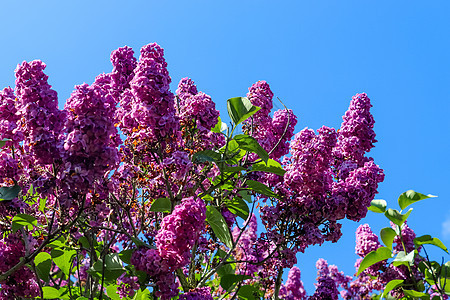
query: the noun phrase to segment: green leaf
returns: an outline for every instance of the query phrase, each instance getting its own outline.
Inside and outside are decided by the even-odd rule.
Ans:
[[[46,299],[59,299],[59,298],[61,295],[62,294],[61,291],[53,287],[46,286],[42,288],[43,294],[43,298]]]
[[[49,282],[49,276],[52,264],[52,260],[50,254],[46,252],[39,252],[41,253],[37,254],[34,260],[34,265],[35,263],[37,273],[40,279],[44,280],[45,282]]]
[[[170,199],[166,198],[159,198],[155,200],[154,200],[150,208],[150,211],[157,212],[170,212],[172,207],[172,205]]]
[[[408,296],[415,298],[421,297],[419,298],[423,300],[426,299],[426,300],[430,299],[430,294],[425,293],[416,291],[414,290],[407,290],[403,289],[403,293]]]
[[[250,194],[249,194],[248,190],[242,190],[237,193],[247,202],[250,203],[252,203],[252,199]]]
[[[243,97],[234,97],[236,98],[231,98],[227,100],[227,107],[228,113],[231,119],[235,125],[237,125],[244,121],[259,110],[261,107],[254,106],[247,98]]]
[[[392,245],[393,241],[397,235],[395,231],[391,228],[389,227],[387,227],[380,230],[380,236],[385,246],[389,248],[390,249],[392,249]]]
[[[235,268],[234,270],[235,264],[224,264],[217,270],[217,275],[218,273],[219,277],[222,277],[227,274],[234,274],[235,272]],[[227,253],[221,249],[218,249],[215,255],[217,258],[217,260],[222,259],[227,255]],[[229,261],[233,261],[233,257],[231,254],[230,257],[226,260]]]
[[[258,171],[272,173],[282,176],[287,172],[282,168],[280,163],[272,159],[269,159],[267,163],[268,164],[266,164],[262,162],[257,163],[252,166],[252,171]]]
[[[136,250],[134,249],[128,249],[126,250],[122,250],[119,254],[120,259],[125,263],[127,264],[131,264],[131,259],[132,253]]]
[[[390,208],[385,212],[385,216],[391,221],[395,224],[401,227],[402,225],[407,219],[412,211],[412,208],[409,209],[405,214],[401,214],[398,210],[390,209]]]
[[[226,202],[226,205],[229,210],[234,214],[240,217],[246,221],[249,215],[249,209],[246,203],[242,198],[238,197],[234,197],[233,199]]]
[[[376,199],[371,201],[371,205],[368,209],[373,212],[378,213],[384,213],[386,210],[387,202],[384,200],[380,199]]]
[[[255,297],[255,293],[258,293],[258,290],[254,287],[250,285],[244,285],[242,286],[241,286],[238,292],[239,299],[248,300],[253,300],[260,299]]]
[[[107,295],[112,299],[110,300],[122,300],[117,292],[118,285],[110,285],[108,286],[107,285],[106,291]]]
[[[147,289],[143,289],[145,290],[138,289],[138,291],[137,291],[132,299],[135,300],[144,300],[153,299],[151,298],[150,297],[150,291]]]
[[[34,226],[38,225],[37,224],[37,220],[35,217],[25,214],[17,214],[12,220],[12,228],[13,232],[15,232],[21,228],[26,226],[29,229],[27,230],[32,230]]]
[[[228,291],[232,287],[237,283],[246,279],[250,279],[253,277],[246,275],[226,274],[221,279],[220,284],[222,288]]]
[[[70,271],[71,263],[72,258],[76,255],[76,251],[74,250],[70,250],[52,249],[51,254],[51,256],[56,265],[61,269],[64,274],[68,275]]]
[[[79,296],[81,297],[76,298],[76,300],[89,300],[89,298],[83,296]],[[120,300],[120,296],[119,299],[117,300]],[[117,299],[112,299],[115,300]]]
[[[55,240],[47,245],[47,247],[56,248],[62,248],[66,246],[65,243],[65,238],[62,236],[60,237],[56,240]]]
[[[280,197],[272,191],[269,187],[262,183],[255,181],[251,180],[247,180],[246,183],[250,189],[260,194],[275,198],[280,199]]]
[[[211,131],[216,133],[220,133],[226,130],[227,128],[227,127],[226,123],[223,123],[219,115],[218,120],[218,122],[216,124],[212,129]]]
[[[269,157],[269,155],[266,150],[260,146],[256,139],[248,135],[241,134],[235,136],[234,139],[239,145],[240,148],[245,150],[248,151],[255,153],[267,164]]]
[[[398,199],[398,201],[399,205],[402,210],[404,209],[411,204],[426,199],[434,197],[438,197],[430,194],[426,195],[416,192],[413,190],[408,190],[400,195]]]
[[[5,146],[6,142],[11,141],[11,139],[4,139],[0,140],[0,148],[3,148]]]
[[[429,244],[434,245],[440,248],[446,252],[448,253],[448,250],[446,246],[437,238],[433,238],[429,235],[424,235],[414,239],[414,243],[417,249],[420,245]]]
[[[233,244],[229,229],[227,224],[221,213],[214,207],[212,206],[207,206],[206,217],[206,219],[208,223],[211,227],[214,233],[218,238],[218,239],[224,243],[227,247],[232,248]]]
[[[8,200],[12,200],[17,197],[21,190],[21,188],[19,185],[15,184],[14,186],[8,187],[1,187],[0,190],[0,201]]]
[[[204,150],[202,151],[196,152],[193,156],[193,161],[195,162],[202,163],[207,161],[212,162],[219,161],[221,158],[221,154],[211,150]]]
[[[400,251],[395,258],[392,263],[395,266],[404,265],[408,266],[413,264],[415,255],[415,250],[412,251],[406,255],[404,251]]]
[[[404,281],[405,280],[401,280],[397,279],[398,280],[392,280],[389,282],[387,284],[381,296],[382,298],[387,296],[389,292],[398,287],[402,285]]]
[[[105,258],[105,264],[106,270],[112,271],[119,270],[124,270],[124,268],[122,264],[122,262],[118,253],[109,253],[111,254],[107,254]]]
[[[357,276],[363,271],[369,267],[381,261],[387,260],[388,259],[392,257],[392,250],[386,247],[381,247],[376,250],[373,251],[368,254],[364,258],[361,262],[360,266],[357,273],[356,274]]]

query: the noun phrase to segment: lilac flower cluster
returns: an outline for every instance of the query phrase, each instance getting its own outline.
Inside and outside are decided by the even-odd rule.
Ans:
[[[239,238],[236,249],[234,255],[237,260],[242,261],[246,261],[236,265],[237,273],[245,275],[252,275],[256,272],[262,269],[256,265],[252,264],[262,260],[261,253],[256,249],[257,237],[257,220],[255,214],[251,214],[248,219],[244,225],[244,226],[248,226],[239,237],[240,231],[239,227],[234,227],[232,234],[235,241]]]
[[[190,251],[194,245],[204,227],[204,223],[206,218],[206,207],[204,202],[200,199],[195,200],[193,196],[182,200],[181,204],[177,205],[174,209],[172,213],[164,218],[161,224],[161,228],[156,236],[156,243],[160,256],[164,259],[168,261],[168,265],[173,269],[177,269],[188,263],[190,258]]]
[[[66,114],[58,109],[58,103],[57,94],[47,82],[48,76],[44,74],[45,64],[37,59],[31,62],[24,62],[16,68],[16,87],[15,91],[17,98],[17,112],[21,117],[19,127],[25,138],[23,146],[24,146],[25,153],[29,153],[29,158],[23,161],[25,166],[36,163],[44,165],[51,164],[62,156],[62,142],[60,137],[64,124]]]
[[[197,288],[190,291],[179,296],[179,300],[213,300],[213,298],[211,294],[211,290],[210,287],[204,287],[200,288]]]
[[[273,95],[269,85],[266,81],[258,81],[250,87],[247,97],[253,105],[262,108],[253,115],[251,119],[244,122],[244,127],[260,144],[267,152],[270,152],[270,157],[274,159],[279,159],[289,151],[289,142],[292,138],[294,129],[297,122],[297,117],[293,114],[292,110],[279,110],[274,113],[273,117],[270,117],[270,113],[273,107],[272,101]]]
[[[288,274],[288,278],[285,284],[282,285],[279,295],[281,299],[292,300],[299,300],[306,299],[306,292],[303,286],[303,282],[301,280],[301,273],[299,267],[294,266],[290,270]]]
[[[34,298],[40,295],[38,284],[34,275],[30,269],[24,266],[0,283],[0,300],[7,299],[14,299],[17,297]],[[14,234],[10,233],[9,235],[0,239],[0,274],[6,272],[12,267],[16,265],[25,254],[25,246],[18,233]]]
[[[172,141],[177,141],[179,134],[179,123],[175,113],[174,95],[169,91],[171,79],[167,70],[167,63],[165,62],[163,49],[155,43],[141,47],[141,53],[138,64],[134,70],[134,77],[129,83],[130,89],[123,92],[120,102],[121,109],[118,114],[121,130],[144,148],[146,142],[152,145],[161,144],[163,148]]]
[[[11,88],[7,87],[0,91],[0,140],[7,139],[11,139],[17,147],[19,141],[21,141],[23,137],[23,133],[18,130],[18,121],[20,120],[20,116],[17,113],[16,102],[16,98],[14,92]]]
[[[116,103],[120,100],[120,96],[123,91],[130,88],[130,82],[134,76],[134,70],[137,64],[136,58],[134,56],[134,52],[131,47],[125,46],[113,51],[111,54],[110,59],[113,65],[113,70],[110,74],[111,80],[111,86],[113,91],[113,96]]]
[[[176,103],[177,114],[180,118],[183,127],[184,136],[189,138],[186,141],[186,146],[195,150],[199,150],[219,148],[224,144],[224,137],[222,134],[211,132],[211,128],[215,126],[218,120],[219,112],[215,109],[215,105],[210,96],[202,92],[198,92],[197,87],[191,79],[187,78],[180,79],[176,93],[178,102]],[[189,131],[195,130],[193,134]]]
[[[89,86],[85,84],[77,86],[65,105],[65,109],[68,113],[66,127],[67,135],[64,142],[65,156],[64,172],[62,178],[67,184],[68,192],[83,192],[93,187],[98,180],[102,180],[106,174],[117,166],[119,159],[116,143],[119,138],[117,130],[114,126],[113,120],[115,109],[115,104],[112,96],[107,93],[96,81],[93,85]]]

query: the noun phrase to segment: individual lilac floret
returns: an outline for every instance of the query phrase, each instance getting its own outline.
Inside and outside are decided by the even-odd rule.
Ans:
[[[211,288],[209,287],[204,287],[200,288],[197,288],[190,291],[179,296],[179,300],[213,300],[213,298],[211,294]]]
[[[161,257],[168,261],[168,265],[175,269],[177,269],[185,265],[189,262],[191,250],[198,238],[203,228],[206,217],[206,207],[203,201],[200,199],[195,200],[193,196],[182,200],[181,204],[177,205],[174,209],[172,213],[164,218],[161,224],[161,228],[156,236],[156,245]]]
[[[367,160],[364,156],[366,152],[368,152],[375,146],[372,144],[376,142],[375,133],[373,129],[374,123],[374,119],[370,111],[371,105],[370,100],[365,93],[353,95],[349,108],[343,117],[343,122],[339,131],[337,146],[334,151],[334,154],[342,160],[351,160],[361,167]]]
[[[66,125],[67,135],[64,144],[64,148],[66,152],[66,159],[65,172],[62,177],[69,183],[68,186],[75,191],[81,192],[91,188],[96,180],[103,179],[107,172],[114,168],[118,163],[118,152],[113,141],[118,140],[118,133],[113,123],[113,119],[115,108],[113,97],[98,85],[94,83],[91,87],[86,84],[78,86],[66,103],[65,108],[68,112],[68,119]]]
[[[47,82],[48,76],[44,74],[45,64],[37,59],[31,62],[24,62],[16,67],[16,94],[18,99],[17,106],[18,114],[22,117],[19,125],[22,132],[25,136],[24,147],[25,153],[30,153],[30,158],[23,163],[51,164],[57,159],[61,158],[62,146],[60,137],[64,123],[65,118],[65,114],[58,109],[58,103],[57,94]]]
[[[381,246],[377,235],[373,233],[369,225],[365,224],[359,226],[356,231],[356,240],[355,253],[363,258],[369,253],[376,250]]]
[[[294,266],[290,270],[288,274],[288,278],[285,284],[281,287],[279,296],[283,299],[290,300],[299,300],[306,299],[306,292],[303,286],[303,282],[301,280],[301,273],[299,267]]]

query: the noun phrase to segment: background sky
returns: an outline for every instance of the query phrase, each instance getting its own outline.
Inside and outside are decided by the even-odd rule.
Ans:
[[[324,125],[339,128],[352,96],[365,91],[372,100],[378,142],[370,154],[385,171],[385,182],[380,185],[378,197],[387,200],[390,207],[397,208],[397,196],[408,189],[440,196],[417,203],[408,223],[418,235],[431,234],[450,246],[449,142],[450,84],[450,1],[445,1],[195,1],[129,1],[126,5],[121,1],[97,1],[5,1],[0,11],[0,87],[14,86],[14,68],[24,60],[40,59],[46,63],[49,82],[58,93],[61,108],[76,84],[92,83],[97,74],[110,72],[112,67],[109,61],[110,52],[124,45],[133,47],[138,56],[140,47],[155,41],[164,48],[169,71],[173,81],[172,91],[182,77],[191,77],[201,91],[211,95],[222,115],[226,115],[226,98],[246,95],[249,86],[259,80],[266,80],[274,93],[299,117],[296,132],[306,127],[317,129]],[[375,232],[389,225],[382,215],[369,212],[368,217],[359,223],[343,221],[343,238],[337,243],[307,249],[306,253],[297,257],[307,292],[313,294],[316,274],[315,263],[321,256],[351,276],[355,271],[355,230],[359,224],[369,223]],[[433,251],[428,247],[434,260],[450,259],[442,250]],[[276,102],[274,108],[282,108]]]

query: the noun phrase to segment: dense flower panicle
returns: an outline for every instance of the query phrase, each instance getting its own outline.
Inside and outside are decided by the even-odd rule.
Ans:
[[[365,93],[353,95],[349,108],[343,117],[343,122],[339,131],[337,148],[334,151],[335,155],[343,160],[351,160],[361,167],[367,160],[364,156],[366,152],[368,152],[375,146],[372,144],[376,142],[375,133],[373,130],[374,123],[374,119],[370,111],[371,105],[370,100]]]
[[[11,139],[16,146],[23,138],[23,133],[18,130],[18,121],[20,120],[20,116],[17,113],[16,103],[16,99],[13,89],[8,87],[0,91],[0,140],[7,139]]]
[[[333,196],[346,198],[348,202],[346,214],[347,218],[354,221],[358,221],[365,217],[371,202],[374,198],[378,188],[378,184],[384,180],[384,173],[382,169],[371,160],[370,160],[363,165],[363,166],[352,171],[344,181],[333,182],[333,188],[332,192]]]
[[[305,129],[296,135],[291,144],[291,164],[286,166],[286,172],[284,176],[285,182],[295,193],[294,201],[306,209],[318,211],[324,203],[333,181],[330,169],[331,159],[331,152],[334,145],[336,134],[333,129],[323,126],[316,135],[312,129]]]
[[[78,86],[66,103],[65,108],[68,113],[68,119],[66,125],[67,136],[64,142],[64,148],[66,152],[65,172],[61,177],[68,182],[71,189],[79,191],[84,191],[93,186],[94,182],[104,178],[105,174],[116,167],[119,160],[118,151],[114,144],[119,139],[117,129],[114,127],[113,120],[115,109],[115,103],[111,96],[103,89],[98,85],[94,83],[91,87],[86,84]]]
[[[142,247],[133,252],[131,258],[131,262],[137,270],[146,272],[151,278],[152,281],[156,284],[157,288],[155,295],[164,299],[170,299],[178,294],[178,285],[175,280],[175,275],[173,274],[173,270],[166,259],[163,259],[157,249],[150,249]]]
[[[197,88],[193,80],[187,77],[180,79],[176,93],[179,99],[181,106],[181,102],[184,101],[190,97],[196,95],[198,92]]]
[[[134,56],[134,51],[129,46],[125,46],[113,51],[110,57],[113,67],[113,71],[111,72],[112,86],[114,90],[118,92],[118,97],[122,91],[130,87],[129,84],[134,75],[134,70],[137,64],[136,58]],[[115,97],[116,102],[120,99]]]
[[[286,110],[286,109],[280,110],[275,111],[272,120],[272,128],[274,140],[275,145],[274,143],[273,147],[276,147],[270,157],[274,159],[279,159],[283,156],[289,153],[289,143],[294,134],[294,130],[297,123],[297,118],[291,109]],[[278,145],[276,146],[276,142]]]
[[[120,127],[124,133],[139,144],[142,144],[145,140],[152,145],[161,144],[163,149],[167,143],[175,143],[179,136],[179,123],[175,113],[174,95],[169,91],[171,79],[167,70],[167,64],[164,59],[164,50],[158,45],[154,43],[142,47],[139,61],[134,71],[134,76],[130,83],[130,92],[125,91],[121,97],[120,104],[122,108],[118,115],[120,119]]]
[[[408,253],[414,250],[415,249],[414,240],[416,236],[415,232],[407,225],[407,221],[405,221],[404,226],[403,224],[401,232],[403,243],[404,244],[406,249],[406,253]],[[400,251],[404,251],[402,243],[399,237],[397,236],[396,236],[393,242],[395,243],[394,248],[394,250],[398,252]],[[398,226],[391,222],[391,227],[394,229]]]
[[[294,266],[290,270],[288,274],[288,278],[285,284],[281,286],[280,293],[280,298],[288,300],[299,300],[306,299],[306,292],[303,286],[303,282],[301,280],[301,273],[299,267]]]
[[[58,109],[58,103],[57,94],[47,82],[48,76],[44,74],[45,64],[37,59],[31,62],[24,62],[16,68],[16,87],[15,91],[18,99],[17,104],[17,109],[18,113],[21,117],[19,124],[21,132],[25,135],[24,147],[25,153],[30,153],[30,158],[22,162],[27,163],[50,164],[62,156],[62,145],[60,136],[64,125],[65,117],[65,113]]]
[[[178,269],[188,263],[190,258],[190,252],[204,227],[204,223],[206,218],[206,207],[204,202],[200,199],[195,200],[193,196],[182,200],[181,204],[177,205],[174,209],[172,213],[164,218],[161,224],[161,228],[156,236],[156,245],[161,257],[168,261],[168,265],[174,269]]]
[[[200,288],[197,288],[190,291],[179,296],[179,300],[213,300],[213,298],[211,294],[211,288],[209,287],[204,287]]]
[[[247,227],[241,235],[237,244],[235,252],[235,256],[237,260],[252,262],[257,262],[261,259],[261,255],[256,248],[257,236],[257,220],[255,214],[250,215],[245,224]],[[240,263],[236,265],[237,273],[245,275],[252,275],[259,269],[258,266],[254,265],[250,263]],[[232,232],[235,241],[239,236],[240,231],[238,227],[235,227]]]
[[[261,118],[266,118],[270,113],[273,107],[272,100],[274,94],[271,90],[269,84],[265,81],[258,81],[250,87],[248,92],[247,97],[253,105],[262,108],[254,114],[254,118],[258,119]]]
[[[337,289],[336,285],[334,281],[331,277],[319,277],[317,287],[315,292],[310,298],[309,296],[309,300],[321,300],[325,299],[334,300],[338,300],[339,291]]]
[[[377,235],[373,233],[369,225],[365,224],[359,226],[356,231],[356,240],[355,253],[363,258],[369,253],[373,251],[378,249],[381,245]]]
[[[191,79],[187,78],[183,78],[179,83],[177,91],[177,102],[176,104],[177,114],[180,118],[182,126],[185,126],[183,138],[187,135],[191,135],[191,130],[195,129],[195,133],[186,141],[186,146],[196,150],[219,148],[224,144],[224,138],[223,134],[211,132],[211,129],[216,125],[220,114],[218,110],[215,109],[215,105],[210,96],[202,92],[198,92],[197,87]]]
[[[182,151],[176,151],[169,157],[165,158],[163,163],[165,167],[171,171],[170,176],[175,180],[181,180],[187,175],[189,171],[193,166],[192,162],[187,153]]]
[[[0,291],[0,299],[14,299],[18,297],[34,298],[40,296],[39,288],[35,276],[29,268],[23,266],[5,280],[0,283],[1,288]],[[0,239],[0,274],[4,273],[17,264],[25,254],[25,247],[23,241],[18,233],[14,234],[10,233],[9,235]]]

